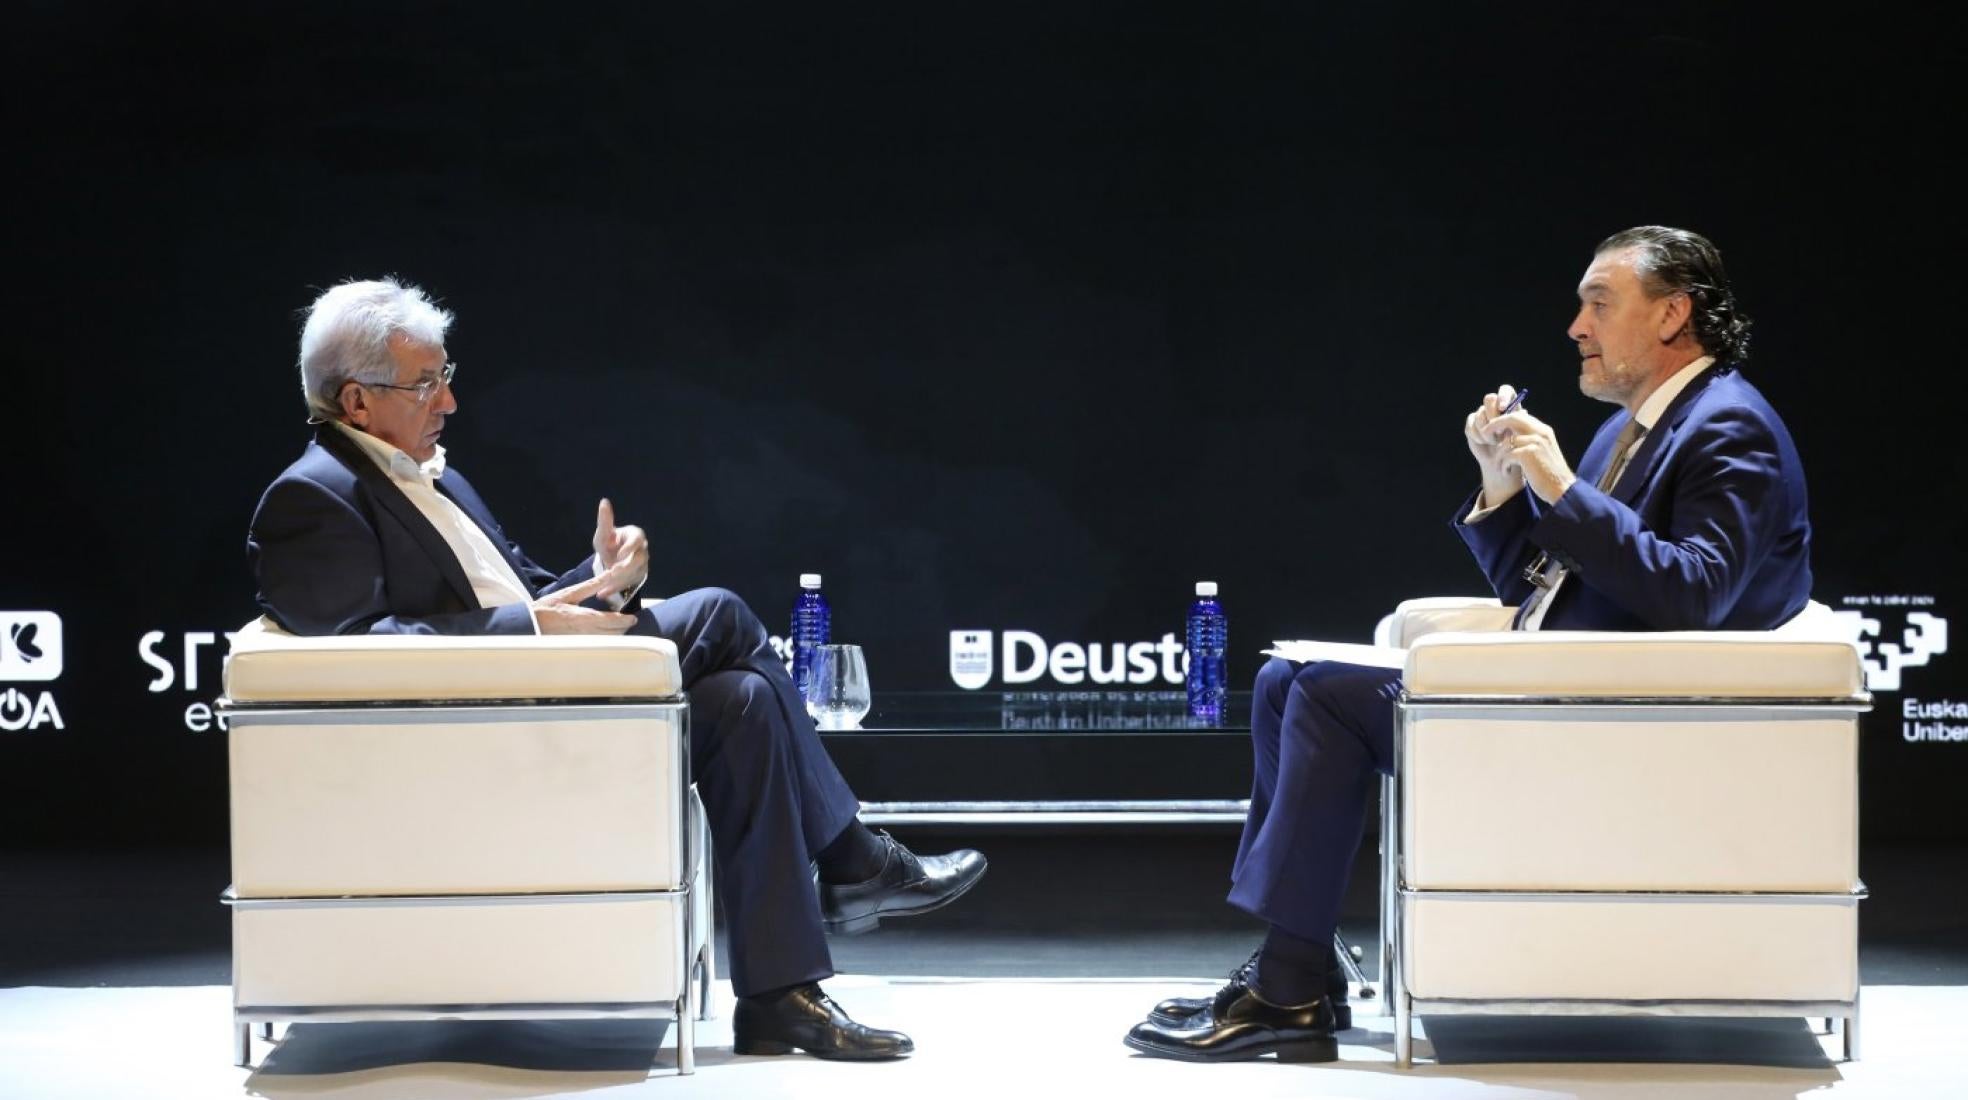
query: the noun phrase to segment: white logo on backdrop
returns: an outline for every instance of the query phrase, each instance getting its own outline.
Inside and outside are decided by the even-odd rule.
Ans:
[[[1932,597],[1888,597],[1846,597],[1844,603],[1869,608],[1865,610],[1841,610],[1834,613],[1846,625],[1852,639],[1859,644],[1869,690],[1895,692],[1901,690],[1903,669],[1925,666],[1948,649],[1947,620],[1929,611],[1908,610],[1903,613],[1903,624],[1896,633],[1885,625],[1899,607],[1932,606]]]
[[[33,696],[22,693],[19,689],[10,687],[0,695],[0,730],[11,732],[47,726],[60,730],[65,727],[52,695],[45,691]]]
[[[982,689],[990,680],[994,669],[992,636],[989,631],[952,630],[950,634],[950,673],[954,682],[965,690]]]
[[[0,611],[0,681],[52,681],[59,677],[63,668],[63,631],[59,615],[48,611]]]
[[[185,692],[200,692],[202,683],[208,690],[220,686],[211,680],[222,678],[224,656],[234,637],[233,632],[183,631],[176,647],[167,646],[170,636],[160,629],[142,634],[137,647],[137,656],[154,673],[146,691],[155,694],[165,693],[176,687]],[[226,722],[209,701],[199,700],[188,704],[183,714],[185,728],[193,733],[227,729]],[[201,669],[220,673],[220,677],[201,677]],[[224,640],[224,649],[220,648],[220,639]]]
[[[62,674],[64,662],[62,621],[56,613],[49,611],[0,611],[0,682],[46,682],[55,680]],[[46,690],[30,694],[11,687],[0,693],[0,730],[15,732],[49,726],[59,731],[65,727],[54,696]]]
[[[1001,631],[994,645],[991,632],[982,630],[951,631],[950,670],[955,684],[970,691],[985,687],[996,670],[1007,687],[1047,680],[1060,685],[1145,685],[1159,681],[1175,686],[1185,683],[1186,650],[1171,632],[1163,634],[1159,641],[1096,643],[1063,642],[1051,643],[1035,632],[1019,630]]]
[[[789,674],[792,672],[794,649],[790,639],[776,635],[768,635],[768,643],[775,655],[785,666]]]

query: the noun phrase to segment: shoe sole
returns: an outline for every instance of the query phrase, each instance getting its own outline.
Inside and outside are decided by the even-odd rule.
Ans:
[[[1149,1055],[1185,1061],[1211,1063],[1257,1060],[1267,1054],[1275,1054],[1280,1063],[1322,1063],[1338,1061],[1338,1043],[1332,1038],[1263,1044],[1221,1054],[1172,1049],[1137,1040],[1131,1034],[1122,1040],[1128,1047]]]
[[[1194,1022],[1203,1009],[1197,1013],[1181,1017],[1176,1017],[1154,1012],[1149,1013],[1147,1020],[1165,1027],[1180,1029]],[[1335,1031],[1344,1031],[1353,1029],[1351,1005],[1334,1005]]]
[[[777,1040],[755,1039],[734,1039],[733,1050],[734,1055],[753,1056],[781,1056],[803,1051],[812,1057],[824,1060],[853,1061],[877,1061],[898,1060],[913,1054],[913,1048],[895,1053],[864,1053],[816,1051],[798,1047],[794,1044]]]
[[[980,881],[988,870],[988,860],[977,875],[950,894],[932,903],[908,909],[885,910],[843,922],[822,922],[823,929],[827,934],[846,935],[858,935],[876,930],[883,919],[918,915],[934,911],[950,904],[962,897]]]

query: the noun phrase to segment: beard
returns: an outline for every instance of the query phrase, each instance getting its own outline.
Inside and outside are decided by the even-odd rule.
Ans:
[[[1583,394],[1597,400],[1623,405],[1636,393],[1645,376],[1645,371],[1625,361],[1616,361],[1602,354],[1596,360],[1598,365],[1596,371],[1590,364],[1592,360],[1582,361],[1579,388]]]

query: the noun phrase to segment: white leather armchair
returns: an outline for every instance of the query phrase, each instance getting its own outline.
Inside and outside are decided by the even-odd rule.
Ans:
[[[714,961],[708,834],[690,782],[688,716],[672,642],[634,637],[295,637],[261,619],[236,635],[225,673],[230,762],[234,1021],[237,1061],[249,1064],[253,1023],[269,1038],[274,1021],[624,1017],[675,1018],[679,1074],[694,1071],[694,1018],[709,1016]]]
[[[1408,648],[1395,734],[1396,770],[1383,799],[1383,975],[1396,1025],[1397,1062],[1410,1064],[1413,1014],[1658,1014],[1843,1018],[1845,1057],[1859,1052],[1857,811],[1858,717],[1869,707],[1858,650],[1819,604],[1777,632],[1509,632],[1511,611],[1493,600],[1429,599],[1408,602],[1380,625],[1379,641]]]

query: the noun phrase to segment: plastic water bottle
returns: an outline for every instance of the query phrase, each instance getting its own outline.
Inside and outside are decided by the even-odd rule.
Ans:
[[[1218,584],[1206,581],[1195,584],[1196,598],[1188,613],[1186,643],[1188,656],[1187,687],[1189,713],[1192,719],[1213,725],[1220,724],[1224,717],[1228,689],[1227,652],[1228,623],[1222,606],[1217,598]]]
[[[821,591],[822,577],[814,572],[800,575],[801,591],[792,611],[790,638],[793,650],[792,677],[801,696],[805,697],[816,648],[830,641],[830,607]]]

